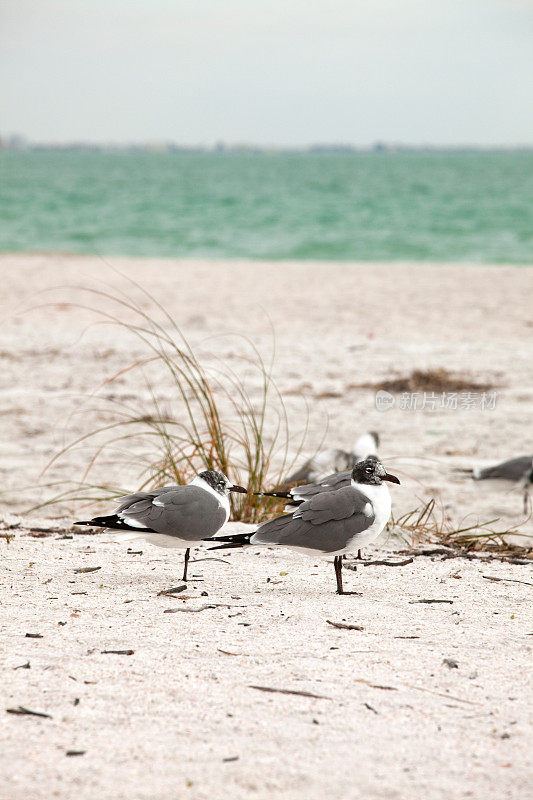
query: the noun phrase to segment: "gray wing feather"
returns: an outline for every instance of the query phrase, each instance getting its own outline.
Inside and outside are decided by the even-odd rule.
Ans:
[[[291,494],[294,499],[301,499],[305,500],[320,493],[334,491],[351,485],[351,471],[345,472],[338,472],[327,476],[318,482],[296,487],[291,490]]]
[[[184,486],[166,487],[147,493],[135,493],[125,498],[116,512],[122,516],[134,520],[144,527],[150,528],[156,532],[192,541],[196,541],[217,533],[226,520],[226,513],[216,498],[198,486],[188,485]]]
[[[533,456],[524,456],[509,460],[485,469],[479,470],[477,477],[478,480],[487,479],[494,479],[498,478],[505,479],[512,481],[518,481],[527,478],[530,471],[533,470]]]
[[[324,492],[303,503],[294,514],[279,517],[262,524],[250,540],[254,544],[275,544],[310,549],[325,553],[334,552],[344,549],[353,537],[369,528],[375,518],[372,506],[364,495],[351,487],[347,487],[334,492]]]

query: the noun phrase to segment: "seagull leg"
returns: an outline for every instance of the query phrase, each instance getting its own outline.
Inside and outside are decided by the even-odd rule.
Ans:
[[[184,562],[184,571],[183,573],[182,580],[186,582],[187,580],[187,571],[190,554],[190,548],[185,549]]]
[[[356,560],[360,560],[361,561],[363,560],[362,555],[362,550],[360,549],[358,549],[358,554],[357,552]]]
[[[343,556],[334,556],[334,566],[337,584],[337,594],[342,595],[359,595],[362,593],[355,591],[344,591],[343,586],[342,576],[343,560]],[[348,569],[356,570],[355,566],[349,566]]]
[[[334,556],[334,567],[336,576],[337,588],[337,594],[341,595],[343,594],[342,567],[342,556]]]

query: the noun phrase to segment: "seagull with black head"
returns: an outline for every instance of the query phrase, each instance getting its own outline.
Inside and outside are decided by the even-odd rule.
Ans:
[[[255,532],[221,537],[211,540],[225,543],[214,549],[251,545],[281,546],[305,552],[315,557],[333,556],[338,594],[344,594],[342,576],[342,557],[345,553],[354,552],[377,539],[389,520],[391,512],[391,498],[386,482],[401,483],[397,477],[388,473],[377,457],[372,456],[356,464],[351,473],[350,484],[337,488],[318,491],[301,501],[294,511],[261,524]]]
[[[183,581],[187,581],[187,569],[191,547],[201,544],[205,536],[212,536],[219,531],[228,520],[230,513],[229,492],[246,493],[246,488],[234,484],[223,474],[213,470],[207,470],[199,473],[190,484],[165,486],[146,492],[138,492],[125,496],[114,514],[73,523],[115,530],[126,533],[125,539],[143,539],[157,546],[169,548],[185,548]]]

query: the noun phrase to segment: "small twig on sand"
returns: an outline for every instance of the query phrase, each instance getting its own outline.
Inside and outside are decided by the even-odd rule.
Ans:
[[[468,700],[451,695],[426,688],[408,684],[404,684],[404,687],[432,694],[446,699],[453,700],[467,704],[479,706],[481,704],[477,702]]]
[[[215,561],[229,565],[231,563],[221,558],[211,557],[204,557],[206,558],[190,559],[189,563],[197,563],[203,561]]]
[[[305,691],[295,690],[282,689],[271,687],[255,685],[249,685],[249,687],[260,691],[272,693],[279,693],[287,695],[294,695],[318,699],[325,699],[332,700],[332,698],[326,696],[320,695]]]
[[[364,631],[364,627],[359,625],[347,624],[339,622],[332,621],[326,618],[327,623],[336,628],[350,630]]]
[[[410,604],[453,604],[454,600],[442,599],[418,599],[420,600],[409,601]]]
[[[376,561],[364,561],[360,562],[364,566],[379,565],[383,566],[398,567],[404,566],[409,564],[413,562],[414,558],[413,557],[400,561],[374,560]]]
[[[352,680],[356,682],[362,683],[372,688],[383,690],[394,691],[398,691],[397,687],[386,685],[376,685],[365,679],[358,678]]]
[[[74,569],[74,573],[80,574],[91,573],[99,570],[103,567],[99,566],[95,566],[97,567],[86,567]]]
[[[533,586],[533,583],[519,580],[517,579],[494,577],[496,576],[481,575],[484,579],[495,582],[514,582],[525,585],[529,586]]]
[[[217,603],[213,604],[205,604],[196,608],[185,608],[165,609],[163,613],[175,613],[179,612],[188,613],[197,613],[206,610],[211,609],[215,609],[219,607],[229,608],[234,607],[244,607],[242,606],[234,606],[234,604]]]
[[[490,553],[486,551],[476,552],[454,549],[443,547],[437,547],[429,549],[412,549],[397,551],[399,555],[409,555],[415,557],[431,557],[439,555],[442,556],[442,560],[460,558],[464,558],[468,560],[476,560],[484,562],[495,561],[510,563],[520,565],[532,565],[532,559],[526,559],[514,556],[509,556],[498,554]]]
[[[132,649],[128,649],[126,650],[105,650],[101,651],[101,654],[111,654],[128,655],[133,655],[135,651]]]
[[[224,650],[225,649],[217,648],[217,651],[223,654],[231,656],[241,656],[244,654],[240,653],[236,653]]]
[[[18,708],[6,708],[7,713],[18,715],[28,715],[52,719],[51,715],[45,713],[33,711],[21,706],[16,707]]]
[[[187,584],[183,584],[177,587],[171,588],[158,592],[157,596],[161,596],[177,594],[187,589]]]

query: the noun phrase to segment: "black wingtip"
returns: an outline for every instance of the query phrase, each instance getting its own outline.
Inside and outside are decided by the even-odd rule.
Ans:
[[[260,496],[280,498],[285,499],[289,499],[292,497],[291,492],[284,491],[280,491],[268,492],[260,491],[262,492],[253,492],[252,494],[255,496]]]
[[[255,532],[238,534],[219,537],[213,537],[202,540],[204,541],[214,543],[221,543],[214,547],[208,548],[209,550],[233,548],[241,547],[250,544],[250,540]]]

